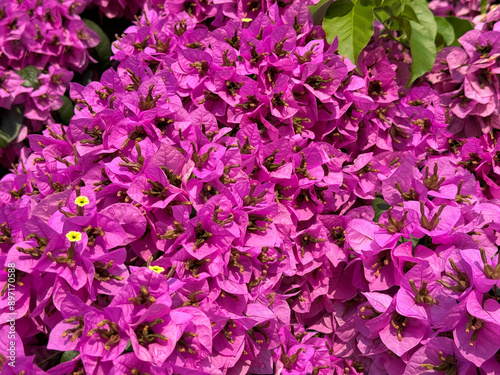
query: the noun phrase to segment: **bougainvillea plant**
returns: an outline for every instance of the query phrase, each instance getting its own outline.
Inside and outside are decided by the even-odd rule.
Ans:
[[[0,182],[0,261],[0,358],[1,374],[117,374],[220,375],[461,374],[500,374],[500,182],[499,105],[500,8],[486,1],[393,1],[389,0],[287,1],[249,0],[180,1],[114,1],[86,4],[44,1],[8,3],[0,11],[0,25],[9,31],[0,35],[4,51],[23,51],[23,58],[2,57],[4,118],[30,116],[43,110],[48,117],[67,87],[75,110],[67,124],[48,121],[25,135],[27,145],[16,141],[18,158]],[[61,21],[65,28],[47,28],[36,59],[30,46],[51,18],[76,17],[77,7],[97,6],[103,17],[137,16],[121,35],[111,36],[110,67],[90,82],[70,82],[73,72],[84,74],[89,48],[95,48],[106,33],[85,28],[83,21]],[[77,65],[65,43],[83,43]],[[35,38],[25,38],[20,27],[34,29]],[[56,57],[69,63],[64,67],[53,61]],[[40,22],[30,21],[38,11]]]

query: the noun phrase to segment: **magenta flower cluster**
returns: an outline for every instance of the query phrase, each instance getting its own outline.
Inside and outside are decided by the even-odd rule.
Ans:
[[[448,16],[454,16],[470,20],[472,21],[473,18],[481,14],[481,7],[488,8],[491,2],[492,1],[470,0],[456,0],[452,1],[442,0],[431,0],[429,3],[429,7],[433,12],[437,16],[447,17]]]
[[[497,287],[500,279],[500,178],[500,150],[494,118],[498,99],[495,10],[460,40],[463,47],[445,47],[428,77],[406,90],[411,58],[396,40],[376,37],[360,55],[357,66],[337,53],[337,41],[328,46],[320,26],[314,26],[306,2],[213,1],[147,3],[141,18],[112,45],[117,66],[86,86],[72,83],[70,93],[77,107],[69,126],[51,124],[40,134],[29,135],[30,149],[24,149],[16,169],[0,181],[0,258],[4,264],[16,264],[16,371],[28,374],[281,374],[285,375],[384,374],[500,374],[500,299]],[[10,315],[5,286],[0,299],[0,323],[7,323]],[[73,354],[50,369],[46,366],[58,352]],[[8,325],[0,328],[0,354],[6,350]],[[4,363],[2,373],[11,374],[12,369]],[[0,280],[7,281],[7,271],[2,270]]]
[[[21,142],[29,132],[40,131],[44,125],[54,123],[51,112],[60,108],[63,103],[61,98],[73,76],[73,72],[83,72],[91,59],[87,50],[99,43],[99,36],[86,26],[78,15],[85,9],[85,3],[75,1],[37,0],[16,1],[0,0],[0,107],[8,110],[19,105],[23,106],[24,116],[23,126],[17,138],[7,150],[0,149],[1,163],[7,165],[17,157]]]
[[[498,80],[497,75],[500,71],[497,60],[500,45],[497,41],[500,35],[497,23],[500,19],[500,9],[496,8],[487,14],[476,18],[477,23],[474,30],[469,31],[459,39],[461,47],[453,47],[445,48],[438,54],[434,68],[428,76],[429,81],[440,94],[440,105],[446,108],[450,117],[448,130],[459,138],[468,137],[475,137],[500,129]]]
[[[98,6],[100,13],[106,17],[111,18],[127,17],[129,19],[133,19],[136,14],[143,8],[144,4],[144,0],[85,0],[90,3],[88,7]]]

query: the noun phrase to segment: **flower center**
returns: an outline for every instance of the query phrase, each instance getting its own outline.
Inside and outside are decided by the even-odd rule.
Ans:
[[[137,296],[129,298],[129,302],[130,302],[135,306],[140,306],[145,305],[148,307],[152,305],[152,304],[156,302],[156,298],[150,295],[150,291],[149,293],[147,286],[142,285]]]
[[[183,302],[182,307],[188,306],[192,306],[199,307],[199,302],[196,295],[204,293],[201,290],[200,291],[196,291],[188,295],[188,300]]]
[[[138,342],[141,346],[145,346],[148,344],[157,340],[167,341],[168,339],[167,337],[161,334],[155,333],[152,329],[155,325],[163,323],[163,319],[158,318],[151,322],[145,322],[138,325],[138,326],[134,331],[136,334]]]
[[[228,266],[238,268],[240,273],[243,273],[245,270],[244,266],[239,263],[240,258],[243,254],[243,256],[251,257],[252,256],[248,253],[243,253],[234,248],[231,249],[231,254],[229,259]]]
[[[107,340],[104,346],[106,350],[110,350],[111,346],[117,345],[120,340],[119,332],[119,328],[118,324],[111,321],[106,318],[97,324],[97,328],[93,328],[88,332],[87,336],[90,337],[94,334],[97,333],[101,339]],[[100,328],[108,324],[108,329]]]
[[[49,242],[47,238],[41,237],[34,233],[30,233],[26,238],[26,240],[33,238],[37,241],[38,246],[25,249],[21,247],[16,247],[19,252],[30,255],[33,257],[40,257],[44,252]]]
[[[480,248],[481,257],[484,266],[483,271],[486,277],[490,279],[494,279],[496,280],[500,279],[500,252],[498,255],[498,262],[496,267],[491,266],[493,265],[488,264],[487,259],[486,253],[484,248]]]
[[[429,176],[429,166],[426,166],[425,173],[425,177],[423,181],[424,186],[428,189],[436,191],[440,189],[441,184],[446,180],[446,177],[439,178],[438,171],[438,165],[439,164],[435,163],[433,171],[433,175]]]
[[[289,37],[284,37],[282,40],[276,43],[274,49],[273,48],[273,53],[278,57],[283,57],[288,56],[288,55],[290,52],[286,50],[283,49],[284,44],[288,38]]]
[[[466,331],[468,334],[472,328],[473,332],[470,341],[470,346],[473,346],[474,342],[477,341],[478,337],[479,331],[484,328],[485,324],[485,321],[481,319],[475,317],[467,312],[467,316]]]
[[[397,331],[397,336],[399,341],[402,341],[402,334],[408,323],[410,319],[410,318],[401,315],[395,311],[394,311],[392,315],[391,322],[392,327],[394,327]]]
[[[410,192],[403,192],[400,185],[396,182],[395,184],[395,188],[397,189],[401,196],[405,201],[414,200],[418,200],[418,195],[416,191],[412,186],[409,191]]]
[[[155,85],[151,85],[148,90],[148,93],[145,98],[141,95],[139,95],[139,108],[143,111],[152,109],[156,107],[156,102],[161,98],[161,94],[156,95],[153,99],[152,93]],[[130,134],[135,136],[136,138],[143,137],[146,135],[142,127],[136,127],[136,129]],[[129,140],[133,139],[129,135]],[[142,131],[139,129],[142,128]],[[140,138],[143,139],[145,138]],[[129,141],[124,141],[127,142]]]
[[[93,140],[81,140],[80,142],[81,144],[100,145],[103,143],[103,136],[104,130],[101,129],[96,125],[90,132],[87,126],[85,126],[84,131],[85,134],[89,135],[92,139]]]
[[[269,343],[269,338],[267,334],[264,330],[264,329],[269,327],[271,322],[267,321],[266,323],[262,324],[263,323],[258,324],[249,330],[247,330],[247,332],[254,341],[259,344],[267,343]],[[261,335],[263,339],[258,338],[256,335],[257,333]]]
[[[437,365],[429,364],[421,364],[420,366],[429,370],[433,370],[437,372],[443,372],[447,375],[457,375],[458,373],[457,361],[454,356],[450,355],[446,355],[444,358],[443,352],[439,350],[439,358],[441,363]]]
[[[163,267],[159,266],[149,266],[148,268],[154,272],[158,273],[159,274],[163,273],[166,270]]]
[[[422,227],[430,231],[434,230],[437,226],[439,223],[439,217],[446,206],[446,204],[442,204],[439,208],[437,212],[433,215],[432,219],[429,221],[425,214],[424,207],[424,203],[420,201],[420,206],[421,216],[420,223]]]
[[[280,344],[282,353],[280,357],[281,361],[283,362],[284,366],[287,370],[291,370],[292,367],[295,362],[297,362],[299,354],[302,352],[306,352],[304,348],[299,348],[296,353],[290,356],[287,355],[284,348],[283,344],[282,343]]]
[[[84,321],[83,316],[74,316],[64,320],[65,323],[76,323],[76,325],[72,328],[66,330],[62,333],[62,337],[64,338],[71,334],[71,342],[73,342],[77,339],[81,337],[83,335],[84,327]]]
[[[368,90],[369,94],[373,95],[374,96],[382,96],[387,95],[387,92],[384,92],[382,86],[382,82],[378,80],[374,80],[369,82],[369,86]]]
[[[301,255],[303,259],[305,255],[306,246],[310,244],[314,244],[319,243],[327,241],[326,240],[322,238],[317,238],[308,233],[307,233],[301,236]]]
[[[107,263],[106,263],[99,261],[94,262],[95,273],[94,278],[95,280],[102,281],[106,282],[112,279],[115,280],[120,281],[124,279],[124,277],[115,275],[110,273],[109,270],[113,265],[113,260],[111,260]]]
[[[424,303],[430,306],[434,305],[435,304],[439,304],[439,301],[434,299],[430,294],[429,290],[426,288],[427,284],[427,281],[422,281],[420,289],[417,289],[415,282],[412,278],[411,280],[410,278],[409,283],[415,295],[414,299],[415,303]]]
[[[147,179],[147,182],[152,186],[150,189],[146,190],[142,190],[142,194],[152,197],[157,198],[161,200],[166,198],[167,196],[167,192],[169,188],[166,186],[164,187],[160,182],[151,180],[152,179]]]
[[[193,63],[189,64],[189,66],[194,68],[198,70],[199,75],[202,76],[206,75],[209,69],[209,65],[207,61],[205,60],[201,60],[203,61],[196,61]]]
[[[324,78],[320,75],[315,75],[307,78],[305,82],[307,84],[316,90],[322,89],[326,89],[327,87],[324,83],[329,83],[334,79],[330,78],[326,79]]]
[[[147,134],[144,129],[143,126],[135,126],[135,130],[131,131],[127,138],[122,145],[121,149],[125,148],[129,141],[140,141],[146,138]],[[148,96],[145,98],[148,99]]]
[[[158,234],[157,233],[157,238],[160,239],[165,239],[172,240],[178,238],[181,234],[185,232],[185,230],[182,224],[183,223],[177,222],[179,221],[174,221],[174,229],[168,230],[162,235]]]
[[[338,227],[333,227],[331,230],[331,234],[333,238],[333,241],[340,247],[342,247],[344,244],[346,239],[345,238],[345,231],[343,227],[337,226]]]
[[[375,309],[374,307],[370,305],[367,305],[360,308],[360,312],[358,314],[359,317],[364,320],[370,320],[381,315],[382,313]],[[363,313],[368,310],[372,312],[368,315]]]
[[[376,269],[376,271],[374,276],[377,277],[379,276],[381,271],[383,267],[388,265],[390,263],[391,259],[391,255],[390,250],[382,250],[377,256],[377,260],[372,266],[372,268]]]
[[[206,240],[210,239],[213,235],[212,233],[207,231],[202,228],[202,223],[200,222],[196,225],[195,230],[195,232],[196,240],[193,247],[193,251],[197,251],[195,250],[200,247],[204,244]]]
[[[195,354],[198,352],[192,348],[190,344],[186,341],[186,337],[187,338],[199,337],[197,333],[185,331],[182,336],[177,342],[176,344],[176,348],[179,352],[184,353],[187,351],[190,354]]]
[[[104,236],[105,234],[101,227],[93,227],[90,225],[82,229],[86,234],[87,232],[88,240],[88,246],[90,247],[94,246],[96,239],[100,236]]]
[[[242,82],[238,83],[238,82],[229,81],[229,80],[225,82],[226,86],[227,89],[230,95],[234,97],[236,94],[236,90],[238,90],[242,87],[244,83]]]
[[[244,108],[242,109],[248,110],[252,110],[258,107],[259,103],[259,102],[256,96],[254,95],[248,95],[246,96],[247,100],[246,102],[236,104],[235,107]]]
[[[238,50],[239,50],[240,44],[240,38],[237,34],[238,32],[238,28],[235,28],[233,36],[230,38],[224,38],[225,41],[234,48]]]
[[[459,270],[456,264],[453,259],[449,258],[450,264],[454,271],[455,271],[456,275],[451,272],[447,272],[446,275],[448,277],[452,280],[456,282],[456,284],[452,285],[442,280],[437,280],[438,283],[451,290],[458,293],[461,293],[468,289],[470,285],[470,281],[466,273]]]
[[[2,233],[2,235],[0,235],[0,244],[3,243],[10,242],[8,243],[12,243],[15,241],[13,241],[11,236],[12,232],[11,228],[7,227],[7,223],[5,222],[0,225],[0,233]]]
[[[202,191],[200,195],[204,200],[205,202],[209,200],[212,197],[219,194],[219,191],[213,186],[206,182],[204,182],[203,185]]]
[[[81,241],[82,238],[82,234],[79,232],[75,231],[71,231],[66,234],[66,238],[71,242],[76,242]]]
[[[408,210],[405,211],[401,219],[402,220],[399,220],[395,219],[392,215],[392,211],[393,207],[390,207],[387,211],[388,219],[389,223],[388,225],[382,224],[377,224],[381,227],[387,229],[388,232],[392,234],[399,232],[405,227],[404,223],[406,219],[408,214]]]
[[[210,259],[200,259],[202,260],[194,259],[190,259],[185,262],[185,270],[190,271],[193,277],[195,278],[199,278],[199,276],[200,268],[204,266],[208,263],[210,263]]]
[[[272,219],[268,218],[265,216],[252,213],[249,213],[248,216],[249,221],[247,225],[247,230],[255,232],[258,231],[262,231],[262,232],[266,231],[269,225],[269,223],[273,223]],[[265,222],[265,226],[262,226],[258,225],[259,220],[261,222]]]
[[[194,142],[192,142],[193,151],[192,158],[197,168],[201,169],[208,160],[211,152],[216,151],[216,147],[210,147],[206,152],[201,155],[196,151]]]

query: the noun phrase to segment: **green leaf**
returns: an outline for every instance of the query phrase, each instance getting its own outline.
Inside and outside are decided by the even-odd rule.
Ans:
[[[0,110],[0,148],[4,148],[18,136],[20,130],[23,123],[23,114],[20,108],[16,106],[11,108],[9,111],[4,109]]]
[[[65,351],[62,356],[60,362],[61,363],[68,362],[72,360],[78,356],[80,352],[76,351]]]
[[[24,68],[16,72],[19,76],[24,79],[22,86],[27,87],[33,87],[34,89],[38,89],[40,85],[38,78],[38,74],[39,74],[41,70],[36,68],[31,65],[29,65]]]
[[[447,44],[444,39],[442,35],[439,32],[436,36],[435,43],[437,53],[438,52],[440,52]]]
[[[89,84],[90,82],[94,81],[94,70],[90,68],[88,68],[82,73],[76,81],[82,85],[85,86]]]
[[[380,7],[387,6],[392,7],[392,5],[398,0],[375,0],[374,3],[374,4],[376,7]],[[372,2],[373,4],[373,1]]]
[[[94,49],[97,55],[97,59],[102,63],[109,63],[111,56],[112,56],[111,45],[110,41],[108,37],[98,25],[94,22],[88,19],[83,19],[85,26],[97,33],[100,39],[100,42]]]
[[[408,41],[410,39],[411,35],[411,27],[410,20],[405,19],[401,19],[402,24],[401,22],[402,31],[404,31],[404,36],[406,36],[406,40]]]
[[[133,348],[130,340],[128,340],[127,343],[126,347],[124,351],[124,353],[128,353],[133,352]]]
[[[436,22],[437,30],[438,35],[441,35],[443,39],[447,46],[451,46],[455,40],[455,34],[454,30],[452,26],[445,18],[437,16],[434,17]]]
[[[405,5],[400,15],[408,20],[416,22],[419,22],[418,18],[415,12],[411,6],[407,5]]]
[[[473,29],[473,25],[467,20],[456,17],[453,17],[449,16],[451,17],[446,17],[445,20],[453,27],[454,31],[455,41],[450,45],[455,46],[460,46],[458,39],[467,32]]]
[[[373,23],[374,21],[373,6],[363,6],[359,0],[352,2],[348,0],[340,0],[331,4],[327,11],[323,25],[328,42],[331,43],[337,35],[339,42],[339,53],[347,57],[355,64],[360,53],[368,43],[374,32]]]
[[[360,0],[360,3],[364,6],[370,6],[374,5],[374,1],[372,0]]]
[[[481,0],[480,4],[481,14],[485,14],[487,10],[488,2],[488,0]]]
[[[412,3],[412,0],[394,0],[390,1],[383,1],[383,9],[393,17],[397,17],[401,16],[408,17],[414,21],[418,22],[416,16],[411,8],[410,4]]]
[[[379,219],[383,212],[387,210],[391,207],[386,201],[380,198],[375,198],[372,202],[372,206],[374,210],[375,214],[373,221],[378,223]]]
[[[58,116],[59,114],[60,119],[63,124],[68,125],[70,121],[74,114],[74,105],[70,98],[66,96],[62,96],[63,101],[64,103],[62,107],[57,110]]]
[[[412,58],[411,76],[407,86],[409,86],[418,78],[427,72],[431,70],[434,64],[436,56],[436,51],[435,40],[437,32],[436,22],[432,13],[429,9],[426,1],[422,0],[413,1],[411,5],[419,21],[418,23],[413,21],[408,21],[411,28],[411,34],[409,38],[410,47]]]
[[[414,250],[420,240],[419,238],[416,238],[411,235],[409,236],[411,237],[410,239],[403,237],[400,238],[398,242],[398,244],[401,244],[407,242],[412,242],[412,246]]]
[[[325,15],[325,17],[329,19],[337,17],[343,17],[347,15],[353,10],[354,6],[354,2],[350,0],[338,0],[329,6]]]
[[[397,0],[393,2],[391,3],[393,4],[388,4],[384,3],[384,8],[386,8],[387,9],[389,14],[393,16],[399,16],[403,10],[404,5],[401,1]]]
[[[320,25],[323,20],[327,10],[330,5],[333,1],[334,0],[321,0],[320,2],[314,5],[309,6],[309,9],[312,15],[313,19],[314,25]]]
[[[388,10],[390,8],[375,8],[374,10],[374,14],[375,18],[379,20],[380,22],[385,23],[389,20],[391,19],[391,16]],[[394,19],[398,18],[396,17],[392,17]]]

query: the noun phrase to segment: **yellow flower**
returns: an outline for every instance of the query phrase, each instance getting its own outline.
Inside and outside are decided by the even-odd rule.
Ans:
[[[76,197],[75,202],[75,204],[81,207],[83,207],[90,203],[90,202],[87,196],[82,196],[84,195]]]
[[[77,242],[81,240],[82,238],[82,234],[79,232],[75,231],[71,231],[66,234],[66,238],[71,242]]]
[[[162,267],[158,266],[149,266],[149,269],[159,274],[165,271],[166,270]]]
[[[244,22],[250,22],[253,20],[250,18],[242,18],[241,20]]]

